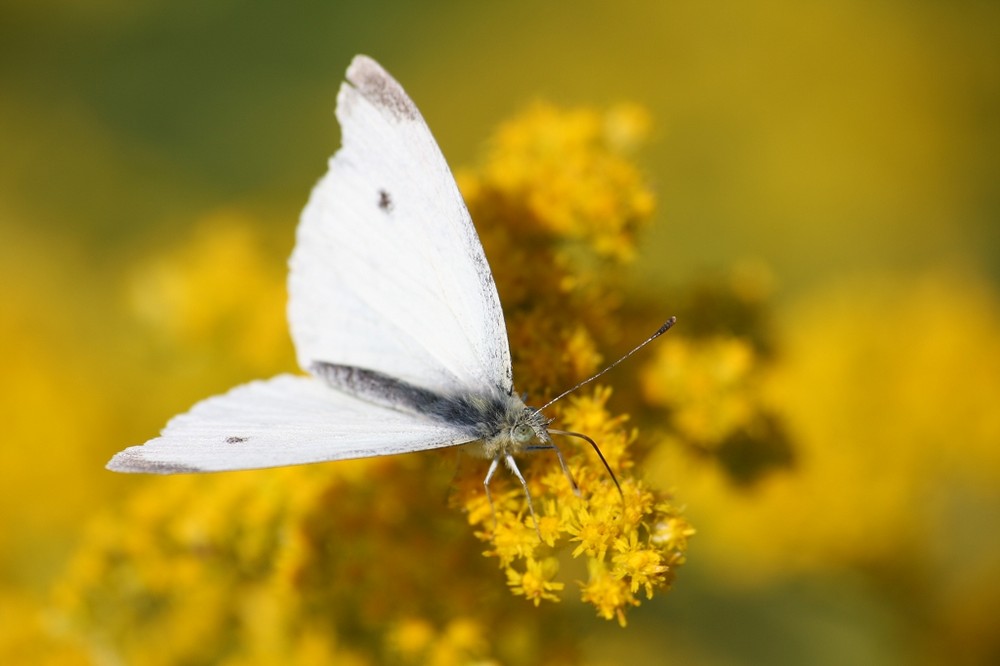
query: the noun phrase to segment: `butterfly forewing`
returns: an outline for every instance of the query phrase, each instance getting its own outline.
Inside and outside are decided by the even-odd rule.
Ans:
[[[301,367],[308,370],[317,361],[370,369],[440,393],[495,390],[511,392],[510,356],[502,312],[493,278],[472,222],[452,175],[425,122],[400,86],[375,61],[359,55],[352,63],[338,97],[337,113],[342,129],[342,147],[330,161],[329,171],[314,189],[302,217],[291,262],[289,320]]]

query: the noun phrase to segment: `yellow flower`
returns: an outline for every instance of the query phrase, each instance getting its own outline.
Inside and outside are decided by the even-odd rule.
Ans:
[[[538,606],[542,600],[559,601],[559,597],[552,592],[560,591],[565,587],[563,583],[552,581],[558,570],[558,561],[551,557],[539,562],[531,557],[527,557],[524,564],[525,570],[521,572],[512,567],[507,567],[506,572],[508,583],[514,593],[525,597]]]
[[[501,566],[509,568],[510,564],[520,558],[529,558],[539,544],[539,537],[530,518],[506,512],[497,517],[497,527],[490,533],[481,532],[477,534],[490,539],[494,549],[484,554],[499,557]],[[509,495],[514,495],[517,491],[512,491]]]
[[[597,560],[603,560],[617,531],[612,523],[608,522],[605,516],[594,518],[587,509],[583,509],[576,514],[576,523],[568,526],[566,531],[573,536],[572,541],[578,541],[579,544],[572,553],[574,557],[585,554]]]
[[[616,539],[615,544],[616,553],[612,559],[614,566],[611,574],[617,578],[629,581],[630,592],[635,594],[641,587],[645,589],[647,598],[652,598],[654,587],[662,586],[666,580],[665,573],[670,569],[664,562],[664,558],[657,549],[646,547],[640,544],[636,534],[632,532],[627,539]]]
[[[695,530],[684,518],[677,516],[672,516],[654,525],[651,541],[674,552],[681,553],[686,552],[688,539],[695,534]],[[660,507],[664,513],[669,513],[671,507]]]
[[[625,609],[631,606],[635,606],[639,603],[629,589],[629,583],[609,572],[601,562],[592,559],[589,567],[590,573],[589,580],[583,587],[583,600],[595,606],[599,616],[607,620],[616,619],[622,628],[627,625]]]

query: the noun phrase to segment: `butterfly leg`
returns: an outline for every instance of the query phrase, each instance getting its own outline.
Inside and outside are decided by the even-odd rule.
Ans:
[[[490,506],[495,530],[497,526],[497,519],[495,511],[495,507],[492,498],[489,486],[491,480],[498,466],[499,458],[494,458],[490,466],[484,481],[484,488],[486,497]]]
[[[510,455],[506,455],[504,459],[508,467],[520,482],[523,488],[529,509],[535,528],[540,540],[541,536],[540,529],[536,514],[534,510],[531,496],[526,482],[523,476],[517,466],[514,458]]]
[[[571,473],[559,448],[553,443],[539,446],[530,446],[525,449],[529,451],[546,450],[554,450],[563,472],[567,478],[576,497],[581,497],[581,492],[578,485]]]

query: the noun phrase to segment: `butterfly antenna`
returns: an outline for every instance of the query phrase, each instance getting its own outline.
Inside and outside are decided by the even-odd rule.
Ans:
[[[669,330],[676,322],[676,316],[671,316],[660,328],[644,341],[620,358],[596,374],[565,391],[538,409],[537,408],[536,413],[540,413],[553,404],[564,397],[600,377],[630,357],[651,342]]]
[[[624,498],[624,494],[616,477],[603,454],[594,440],[588,436],[577,432],[549,429],[547,433],[553,434],[576,437],[587,441],[593,448],[599,457],[613,481],[621,497]]]

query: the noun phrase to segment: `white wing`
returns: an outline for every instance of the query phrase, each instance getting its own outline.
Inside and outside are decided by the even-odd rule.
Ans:
[[[202,472],[259,468],[385,455],[449,446],[470,441],[469,434],[443,424],[368,403],[331,389],[318,378],[283,375],[264,381],[257,381],[236,387],[227,393],[204,400],[187,412],[172,419],[158,437],[141,446],[133,446],[115,455],[106,467],[112,471],[155,473]]]
[[[482,247],[453,177],[425,122],[401,86],[371,59],[359,55],[352,61],[338,96],[337,113],[342,129],[342,147],[330,161],[328,174],[317,184],[303,213],[290,266],[290,326],[301,367],[308,371],[314,361],[368,368],[441,393],[491,389],[508,393],[512,390],[510,354],[500,302]]]

